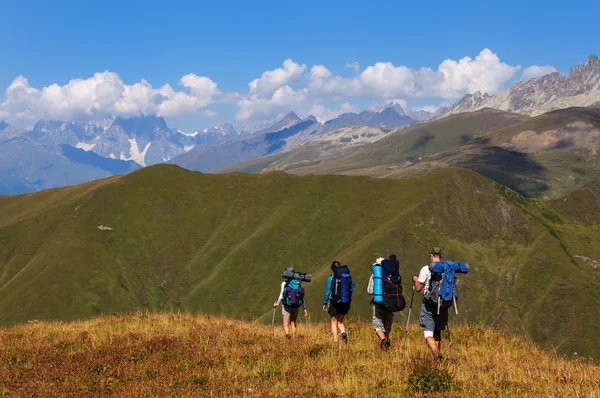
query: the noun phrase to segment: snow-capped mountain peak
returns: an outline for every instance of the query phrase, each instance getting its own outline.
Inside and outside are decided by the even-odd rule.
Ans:
[[[399,103],[395,102],[389,102],[389,103],[382,105],[375,105],[368,108],[368,111],[376,113],[380,113],[388,109],[389,108],[391,108],[397,113],[401,116],[405,116],[405,112],[403,108]]]

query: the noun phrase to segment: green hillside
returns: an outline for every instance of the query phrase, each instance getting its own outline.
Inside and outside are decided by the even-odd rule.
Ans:
[[[483,323],[520,333],[541,344],[558,346],[560,352],[599,355],[600,272],[597,266],[600,250],[594,243],[598,237],[598,190],[590,187],[559,202],[531,201],[467,169],[444,169],[418,178],[393,180],[342,176],[295,176],[282,173],[206,175],[163,165],[87,184],[20,196],[0,197],[0,323],[9,324],[31,320],[70,320],[126,311],[179,309],[248,319],[259,318],[270,321],[269,310],[278,293],[281,271],[288,266],[314,274],[314,282],[307,285],[309,307],[316,319],[326,319],[319,308],[330,263],[336,258],[350,266],[358,285],[353,304],[353,316],[370,317],[369,298],[365,291],[370,271],[368,266],[377,256],[396,253],[401,260],[405,289],[409,290],[408,280],[427,261],[426,250],[434,244],[444,247],[448,258],[470,262],[473,272],[460,280],[460,322]],[[577,216],[580,207],[593,216],[585,218]]]
[[[426,124],[421,128],[426,129],[437,126],[440,133],[422,137],[423,147],[414,143],[415,138],[396,134],[374,144],[364,146],[351,154],[312,165],[299,164],[288,171],[299,174],[344,174],[399,178],[421,175],[443,168],[455,166],[467,168],[478,172],[529,197],[541,199],[549,199],[564,196],[580,187],[600,181],[600,165],[598,161],[600,150],[600,107],[562,109],[510,124],[484,135],[474,136],[461,142],[456,142],[456,136],[461,129],[469,130],[468,124],[458,124],[454,117],[462,117],[464,122],[482,117],[478,112],[457,115]],[[410,151],[396,150],[399,147],[416,149]]]
[[[475,112],[452,115],[446,118],[425,123],[420,123],[412,127],[399,130],[385,138],[370,144],[345,148],[336,151],[334,147],[311,142],[287,151],[261,158],[236,164],[223,169],[224,172],[238,171],[251,173],[269,170],[269,167],[276,167],[281,170],[295,172],[302,174],[339,174],[388,165],[410,163],[415,161],[463,144],[508,126],[514,125],[530,118],[526,116],[486,108]]]

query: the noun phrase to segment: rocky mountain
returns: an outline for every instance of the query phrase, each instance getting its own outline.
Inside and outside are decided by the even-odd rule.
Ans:
[[[256,159],[234,164],[217,171],[218,173],[235,172],[255,173],[276,170],[286,170],[326,161],[332,158],[349,154],[366,144],[375,142],[393,133],[394,130],[378,127],[346,127],[321,134],[313,135],[304,143],[289,150]]]
[[[222,137],[229,136],[240,135],[240,133],[232,124],[228,123],[224,123],[222,124],[218,124],[209,128],[204,129],[202,133],[205,134],[211,133],[220,135]]]
[[[379,113],[389,108],[392,108],[398,115],[402,116],[406,115],[405,111],[399,103],[392,102],[382,105],[374,105],[367,109],[367,111],[369,111],[373,113]]]
[[[232,164],[265,156],[292,148],[305,142],[312,136],[318,133],[322,126],[315,118],[310,116],[303,120],[298,117],[294,112],[290,112],[282,119],[267,128],[249,135],[234,137],[221,141],[215,141],[199,145],[188,152],[175,158],[168,162],[192,170],[209,172],[226,167]]]
[[[487,94],[478,92],[466,95],[454,105],[440,110],[437,117],[442,118],[451,114],[474,111],[486,107],[534,116],[557,109],[563,109],[575,106],[588,106],[600,101],[600,58],[591,55],[584,64],[573,66],[568,76],[556,72],[541,77],[515,83],[508,89],[492,96]]]
[[[23,130],[22,129],[14,128],[4,121],[0,121],[0,142],[13,138],[21,134],[22,134]]]
[[[0,142],[0,195],[16,194],[76,184],[134,170],[140,167],[136,162],[105,158],[93,152],[84,150],[66,144],[52,145],[46,145],[25,135],[22,135]]]
[[[100,121],[84,122],[52,121],[40,121],[26,135],[44,145],[60,145],[64,144],[90,151],[107,158],[116,159],[127,161],[131,160],[142,166],[163,162],[186,151],[186,146],[190,149],[195,145],[194,138],[177,132],[169,128],[163,118],[152,116],[145,116],[133,118],[107,118]]]
[[[292,111],[287,114],[284,118],[261,130],[257,131],[258,134],[274,132],[282,130],[293,126],[303,121],[298,117],[296,113]]]
[[[325,122],[321,132],[331,131],[340,128],[352,126],[382,127],[393,128],[402,126],[416,122],[416,120],[406,114],[400,104],[396,103],[389,103],[383,106],[376,106],[359,113],[345,113],[332,120]]]
[[[392,178],[403,178],[427,174],[435,170],[457,166],[471,169],[528,197],[539,199],[551,199],[566,195],[581,187],[600,182],[600,107],[574,107],[549,112],[533,117],[486,108],[477,111],[458,114],[409,127],[374,142],[322,156],[318,150],[298,152],[302,147],[266,158],[231,166],[226,170],[256,172],[277,168],[296,174],[345,174]]]
[[[484,109],[478,111],[455,115],[442,119],[393,130],[381,128],[345,128],[313,136],[304,144],[295,148],[266,157],[229,166],[222,171],[262,172],[276,169],[299,174],[369,174],[373,168],[379,171],[373,175],[386,172],[386,167],[398,167],[397,165],[410,164],[416,160],[462,145],[476,138],[481,137],[503,128],[517,124],[530,118],[526,116],[489,109]]]
[[[266,128],[274,124],[278,120],[274,119],[261,119],[255,120],[247,121],[240,123],[236,126],[236,130],[238,131],[240,135],[251,134],[257,132]]]
[[[414,119],[419,122],[426,121],[432,118],[436,115],[436,112],[431,112],[424,110],[417,110],[411,109],[406,112],[407,116],[408,116]]]

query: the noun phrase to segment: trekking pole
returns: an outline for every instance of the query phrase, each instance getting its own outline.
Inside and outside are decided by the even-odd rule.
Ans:
[[[405,353],[406,343],[409,327],[409,323],[412,310],[412,306],[415,292],[415,286],[413,283],[411,298],[408,316],[407,319],[406,330],[404,338],[403,347],[403,354]]]
[[[273,308],[272,323],[272,336],[273,340],[275,336],[274,327],[275,315],[276,311],[276,307]]]
[[[450,356],[452,363],[455,363],[456,361],[453,355],[452,348],[451,335],[449,327],[449,323],[447,326],[448,334],[449,346],[449,350]]]

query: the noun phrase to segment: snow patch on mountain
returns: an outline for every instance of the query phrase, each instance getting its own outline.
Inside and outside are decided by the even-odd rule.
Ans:
[[[87,151],[91,151],[96,145],[95,143],[93,144],[88,144],[83,142],[79,142],[76,144],[76,148],[81,149],[82,149],[87,152]]]
[[[129,139],[130,146],[130,157],[128,158],[121,152],[120,159],[125,161],[132,160],[137,163],[143,166],[146,166],[145,158],[148,150],[153,142],[148,142],[143,151],[141,153],[139,150],[138,144],[136,139]]]
[[[177,129],[176,132],[185,136],[194,138],[195,137],[199,134],[199,131],[196,131],[192,133],[187,133]]]

